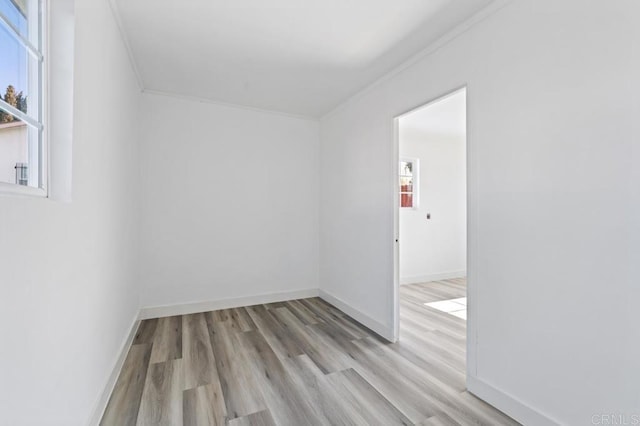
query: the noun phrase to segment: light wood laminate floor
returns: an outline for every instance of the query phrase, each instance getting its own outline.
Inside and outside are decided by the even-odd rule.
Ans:
[[[102,425],[228,425],[232,426],[263,425],[517,425],[513,420],[471,395],[465,389],[465,320],[425,306],[425,302],[465,297],[465,280],[448,280],[401,287],[401,337],[398,343],[390,344],[340,311],[318,298],[307,299],[149,320],[141,323],[101,422]]]

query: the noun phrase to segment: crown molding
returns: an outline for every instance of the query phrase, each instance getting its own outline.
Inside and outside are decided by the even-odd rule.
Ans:
[[[289,113],[275,110],[263,109],[240,104],[236,104],[213,99],[181,94],[173,92],[148,89],[143,89],[141,93],[145,94],[168,97],[189,101],[215,105],[217,106],[236,109],[267,114],[296,119],[308,121],[319,122],[319,118],[311,116]]]
[[[124,25],[123,19],[118,6],[116,0],[108,0],[109,5],[119,30],[120,35],[128,55],[130,63],[136,79],[139,88],[141,92],[144,91],[144,85],[143,80],[141,75],[127,34]]]
[[[383,83],[391,79],[413,65],[434,53],[460,36],[465,33],[477,24],[492,15],[512,2],[514,0],[493,0],[490,4],[450,30],[417,53],[381,77],[357,92],[347,98],[320,117],[321,121],[330,117],[364,96]]]

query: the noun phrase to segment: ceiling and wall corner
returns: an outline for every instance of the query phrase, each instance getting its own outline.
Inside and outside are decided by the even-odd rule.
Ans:
[[[326,113],[322,115],[321,119],[325,119],[340,111],[345,107],[357,101],[378,86],[392,79],[407,69],[411,67],[462,35],[467,31],[503,8],[514,0],[492,0],[489,4],[465,20],[449,30],[439,38],[427,45],[421,50],[411,57],[360,90],[347,98]],[[420,108],[422,105],[415,105],[414,108]]]
[[[184,2],[141,0],[136,1],[110,0],[124,34],[141,86],[150,93],[172,94],[229,105],[237,105],[316,118],[322,116],[381,78],[431,52],[505,4],[509,0],[407,0],[402,6],[385,0],[344,2],[332,0],[300,6],[295,0],[275,0],[266,5],[245,0],[229,2],[195,0]]]
[[[123,23],[120,11],[116,0],[108,0],[109,5],[113,16],[116,23],[125,48],[127,54],[140,91],[144,91],[144,83],[137,65],[133,51]]]

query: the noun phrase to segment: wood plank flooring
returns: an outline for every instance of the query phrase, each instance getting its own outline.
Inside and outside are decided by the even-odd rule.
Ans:
[[[149,320],[141,322],[101,422],[103,426],[152,425],[227,425],[231,426],[312,425],[511,425],[519,424],[465,391],[465,351],[466,321],[423,305],[428,302],[464,297],[466,293],[465,279],[401,286],[401,337],[398,343],[390,344],[339,310],[318,298],[307,299]]]

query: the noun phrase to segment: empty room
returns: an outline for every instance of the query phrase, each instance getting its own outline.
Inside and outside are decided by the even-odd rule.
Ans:
[[[640,252],[640,3],[633,0],[348,0],[235,0],[0,0],[0,426],[151,425],[640,425],[640,329],[637,325]]]

